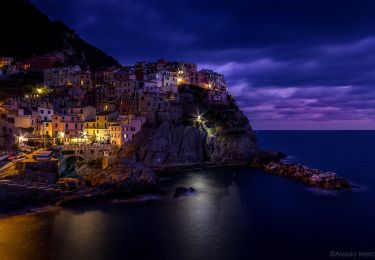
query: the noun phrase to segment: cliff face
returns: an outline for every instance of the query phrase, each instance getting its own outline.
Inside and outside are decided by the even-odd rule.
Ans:
[[[52,22],[33,5],[27,0],[2,0],[0,4],[0,19],[1,29],[0,56],[9,56],[20,60],[29,58],[35,55],[56,54],[65,57],[66,62],[72,64],[78,64],[85,68],[88,66],[93,69],[102,67],[115,66],[119,65],[117,61],[100,50],[83,40],[71,29],[67,27],[64,23],[56,21]]]
[[[229,96],[227,104],[217,104],[211,105],[206,102],[206,91],[198,87],[191,86],[186,88],[181,88],[180,93],[182,104],[182,115],[178,120],[170,121],[164,121],[160,123],[146,125],[131,143],[127,146],[128,156],[134,156],[148,166],[179,164],[201,163],[205,162],[222,163],[244,163],[251,162],[259,151],[256,142],[254,134],[248,120],[238,107],[233,99]],[[201,114],[200,121],[196,118]]]
[[[207,138],[206,151],[208,161],[213,162],[251,162],[258,151],[258,149],[255,142],[253,133],[244,131],[245,132],[241,132],[229,134],[224,134]]]
[[[156,129],[150,140],[149,144],[141,147],[139,155],[142,161],[147,165],[171,164],[180,163],[201,163],[204,161],[206,133],[200,129],[190,126],[168,122],[164,122]]]

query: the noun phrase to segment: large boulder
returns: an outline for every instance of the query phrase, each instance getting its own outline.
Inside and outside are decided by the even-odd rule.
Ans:
[[[154,173],[149,169],[145,167],[140,163],[125,158],[121,158],[117,164],[113,165],[109,168],[103,170],[86,172],[86,174],[82,177],[88,186],[108,189],[112,189],[120,192],[129,193],[135,193],[145,191],[154,187],[156,183],[156,178]]]

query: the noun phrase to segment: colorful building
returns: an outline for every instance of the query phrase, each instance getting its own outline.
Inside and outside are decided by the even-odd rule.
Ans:
[[[97,114],[95,120],[90,120],[85,123],[86,128],[86,132],[89,139],[97,142],[106,143],[110,141],[110,128],[111,124],[115,124],[117,120],[118,113],[116,112],[110,111],[106,111]]]
[[[130,115],[131,116],[120,116],[118,119],[118,123],[115,123],[110,126],[110,133],[111,143],[116,145],[119,146],[123,146],[134,138],[137,133],[141,130],[142,126],[146,121],[146,117],[138,116],[138,117]]]
[[[218,90],[227,91],[227,84],[225,78],[223,74],[217,73],[211,70],[203,69],[198,72],[198,85],[206,89]]]

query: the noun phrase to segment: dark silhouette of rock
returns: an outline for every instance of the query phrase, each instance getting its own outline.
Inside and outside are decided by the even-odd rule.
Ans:
[[[113,165],[107,169],[96,171],[92,171],[92,169],[88,169],[88,173],[81,172],[80,174],[85,182],[89,184],[89,186],[94,187],[98,187],[104,189],[111,189],[115,190],[119,192],[130,193],[135,193],[145,191],[154,188],[156,184],[156,177],[154,173],[149,169],[143,166],[142,164],[135,161],[124,158],[121,158],[118,163]]]
[[[175,190],[174,194],[173,195],[174,198],[191,194],[195,192],[195,189],[191,187],[188,188],[184,187],[177,187]]]
[[[321,188],[325,189],[348,190],[352,190],[352,185],[346,180],[335,173],[331,172],[324,172],[317,169],[311,169],[307,167],[300,164],[292,163],[275,162],[271,162],[263,166],[266,172],[289,177],[308,184],[312,186]]]
[[[48,17],[40,12],[29,0],[2,0],[0,4],[0,24],[4,25],[1,30],[0,56],[8,56],[13,57],[19,60],[27,59],[35,55],[54,54],[58,54],[64,57],[67,63],[80,65],[84,68],[90,67],[92,69],[97,69],[102,67],[119,66],[119,63],[113,58],[109,56],[102,51],[81,39],[75,32],[60,21],[50,21]]]

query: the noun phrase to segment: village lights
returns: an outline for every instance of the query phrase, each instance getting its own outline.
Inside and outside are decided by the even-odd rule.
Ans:
[[[2,103],[0,103],[0,112],[6,112],[6,110],[3,106],[5,105]]]
[[[83,131],[82,134],[83,138],[86,138],[87,136],[87,131]]]
[[[65,133],[63,132],[59,132],[58,135],[60,139],[63,139],[65,137]]]
[[[27,141],[28,139],[24,137],[26,136],[20,135],[20,136],[16,136],[18,140],[18,143],[20,147],[23,147],[23,142]]]
[[[19,142],[22,143],[25,139],[25,137],[21,135],[21,136],[18,137]]]

